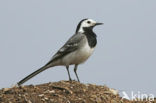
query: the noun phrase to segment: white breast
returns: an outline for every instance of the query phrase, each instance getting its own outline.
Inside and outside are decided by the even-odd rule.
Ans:
[[[62,59],[63,64],[69,65],[72,64],[80,64],[84,62],[90,57],[94,50],[94,48],[90,48],[88,44],[88,41],[86,41],[86,43],[79,49],[78,50],[71,53],[66,56]]]

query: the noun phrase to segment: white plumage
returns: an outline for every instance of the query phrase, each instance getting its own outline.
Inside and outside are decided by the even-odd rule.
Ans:
[[[87,38],[85,38],[85,42],[82,46],[82,47],[75,51],[69,54],[64,57],[63,56],[61,63],[62,61],[62,64],[70,65],[73,64],[80,64],[84,62],[90,57],[94,50],[94,48],[90,48],[89,44],[88,43]]]

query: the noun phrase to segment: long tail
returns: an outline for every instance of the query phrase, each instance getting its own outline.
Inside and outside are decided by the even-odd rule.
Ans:
[[[19,86],[23,84],[24,83],[38,74],[45,70],[49,68],[50,67],[44,66],[34,72],[27,76],[23,79],[17,83],[18,85]]]

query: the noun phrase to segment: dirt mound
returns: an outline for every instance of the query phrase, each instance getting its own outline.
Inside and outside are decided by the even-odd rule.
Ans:
[[[121,98],[116,90],[108,88],[109,87],[103,86],[99,86],[91,84],[84,84],[74,81],[71,82],[67,81],[60,81],[58,82],[50,83],[33,86],[33,85],[17,87],[9,88],[4,88],[0,90],[0,103],[156,103],[156,101],[154,102],[135,102],[124,99]]]

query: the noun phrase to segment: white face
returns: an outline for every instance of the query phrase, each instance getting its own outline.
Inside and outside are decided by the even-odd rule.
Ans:
[[[91,19],[86,19],[88,20],[84,20],[81,24],[79,31],[79,32],[83,32],[83,27],[91,27],[96,25],[96,21],[95,21]]]
[[[91,19],[88,19],[86,20],[81,23],[81,27],[88,27],[95,26],[96,25],[96,21],[95,21]]]

